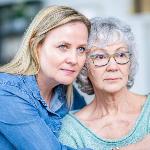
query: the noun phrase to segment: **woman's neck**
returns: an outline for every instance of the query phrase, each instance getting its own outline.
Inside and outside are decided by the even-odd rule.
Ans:
[[[36,76],[37,81],[40,91],[41,96],[43,97],[48,105],[49,106],[50,105],[50,101],[52,97],[53,93],[53,90],[55,86],[57,86],[56,82],[52,81],[54,80],[49,79],[44,76],[42,75],[44,74],[38,73]]]
[[[120,112],[125,112],[129,111],[126,109],[130,108],[129,105],[130,105],[130,101],[131,101],[129,97],[132,95],[128,90],[128,89],[125,88],[120,91],[116,93],[111,94],[113,93],[100,92],[96,92],[95,97],[92,103],[91,104],[92,108],[95,108],[93,109],[96,115],[97,113],[99,117],[100,114],[100,116],[104,116],[109,114],[110,115],[115,115]]]

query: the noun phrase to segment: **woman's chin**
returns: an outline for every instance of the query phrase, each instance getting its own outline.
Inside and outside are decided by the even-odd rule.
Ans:
[[[64,80],[60,81],[60,84],[68,85],[72,83],[74,80]]]
[[[114,87],[116,86],[112,87],[109,87],[108,89],[108,86],[106,90],[105,88],[106,92],[111,93],[111,94],[116,93],[122,90],[124,88],[122,87],[118,87],[120,86],[116,87],[118,86]]]

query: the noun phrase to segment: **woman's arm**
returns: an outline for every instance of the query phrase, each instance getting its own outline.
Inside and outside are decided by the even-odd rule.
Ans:
[[[65,146],[60,143],[49,127],[45,122],[40,116],[37,109],[25,99],[23,98],[30,98],[25,96],[21,97],[14,95],[13,93],[6,90],[0,88],[0,131],[3,136],[17,149],[27,150],[31,149],[36,150],[44,149],[45,150],[72,150],[74,149]]]

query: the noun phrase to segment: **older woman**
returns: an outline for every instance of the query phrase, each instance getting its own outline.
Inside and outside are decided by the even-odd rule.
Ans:
[[[91,51],[89,52],[86,64],[78,77],[77,82],[81,91],[86,93],[90,95],[94,94],[94,98],[92,102],[88,105],[79,111],[71,113],[63,119],[63,127],[59,138],[64,144],[69,145],[75,148],[82,148],[87,146],[95,150],[108,150],[121,149],[121,147],[125,147],[128,145],[132,144],[132,150],[136,149],[137,147],[136,143],[142,140],[147,135],[149,135],[150,131],[150,97],[136,94],[128,90],[133,86],[134,81],[134,77],[136,70],[137,65],[136,56],[136,52],[134,38],[130,27],[119,20],[114,18],[107,18],[105,19],[97,18],[92,19],[92,24],[88,47]],[[141,150],[149,150],[147,149],[143,149],[143,146],[137,148]]]
[[[42,150],[40,149],[49,150],[69,150],[73,149],[60,144],[57,139],[57,136],[61,126],[61,118],[64,117],[72,103],[72,95],[71,84],[78,74],[85,63],[87,48],[86,48],[89,30],[90,30],[90,23],[86,17],[70,7],[60,6],[51,6],[41,10],[32,21],[24,37],[23,42],[18,52],[12,61],[4,66],[0,67],[0,141],[0,150],[12,150],[16,149],[21,150]]]

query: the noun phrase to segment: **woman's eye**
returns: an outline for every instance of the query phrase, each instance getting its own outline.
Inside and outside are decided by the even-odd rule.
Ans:
[[[99,54],[94,57],[97,59],[105,59],[106,57],[107,56],[103,54]]]
[[[119,53],[118,52],[117,57],[127,57],[126,54],[127,53],[125,53],[121,52],[123,53]]]
[[[79,47],[78,50],[79,53],[83,53],[86,52],[86,48],[84,47]]]
[[[57,47],[60,49],[67,49],[67,45],[62,44]]]

